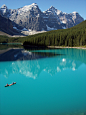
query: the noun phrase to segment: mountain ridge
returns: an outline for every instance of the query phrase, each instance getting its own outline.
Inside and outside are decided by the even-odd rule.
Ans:
[[[26,5],[23,7],[16,9],[8,9],[6,5],[3,5],[0,9],[0,14],[4,17],[9,18],[13,23],[14,28],[16,26],[17,29],[21,29],[26,28],[28,30],[33,30],[40,31],[44,30],[47,31],[60,29],[64,29],[72,27],[82,22],[83,21],[85,20],[80,16],[78,12],[74,12],[67,14],[69,13],[65,13],[57,9],[53,6],[52,6],[47,10],[42,12],[39,7],[36,3],[32,3],[31,5]],[[16,23],[17,25],[14,24]]]

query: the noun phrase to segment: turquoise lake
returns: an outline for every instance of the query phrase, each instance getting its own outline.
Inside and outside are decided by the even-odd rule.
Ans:
[[[29,51],[34,52],[38,55],[40,54],[46,56],[43,58],[36,59],[32,60],[16,61],[8,61],[0,62],[0,115],[57,115],[70,114],[68,115],[75,114],[73,115],[80,113],[84,115],[86,114],[86,50],[82,49],[70,49],[66,48],[68,49],[56,49],[36,50],[31,50]],[[13,82],[16,82],[16,84],[12,86],[8,87],[4,87],[7,83],[9,84]]]

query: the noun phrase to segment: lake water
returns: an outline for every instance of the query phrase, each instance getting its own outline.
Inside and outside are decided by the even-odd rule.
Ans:
[[[52,49],[50,50],[31,50],[31,52],[35,52],[36,54],[47,55],[45,58],[37,59],[34,60],[16,61],[0,62],[0,115],[52,115],[56,115],[61,114],[61,115],[65,114],[69,115],[72,114],[77,115],[81,114],[85,115],[86,113],[86,50],[78,49]],[[7,83],[9,84],[13,82],[13,81],[17,83],[16,84],[12,86],[8,87],[4,87]],[[48,55],[52,54],[52,56]]]

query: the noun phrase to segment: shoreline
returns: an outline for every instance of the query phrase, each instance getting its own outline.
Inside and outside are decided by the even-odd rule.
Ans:
[[[31,47],[36,48],[42,47],[51,48],[59,49],[60,48],[71,48],[82,49],[86,49],[86,45],[84,46],[78,46],[74,47],[64,46],[42,46],[30,45],[23,45],[23,43],[19,42],[11,42],[9,43],[0,43],[0,45],[6,44],[11,45],[15,45],[13,44],[17,45],[16,44],[23,46]],[[10,47],[10,49],[11,49],[11,48]],[[13,49],[13,48],[12,47],[12,49]],[[19,48],[18,47],[18,49],[19,49]]]
[[[68,47],[56,46],[46,46],[49,48],[53,48],[57,49],[62,48],[71,48],[82,49],[86,49],[86,47]]]

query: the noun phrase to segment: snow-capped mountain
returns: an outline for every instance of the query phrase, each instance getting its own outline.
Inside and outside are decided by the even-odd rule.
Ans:
[[[23,28],[27,30],[33,30],[40,31],[44,30],[46,31],[58,29],[64,29],[72,27],[82,22],[83,21],[85,20],[80,16],[78,12],[74,12],[69,14],[56,9],[56,8],[52,6],[47,10],[42,12],[39,8],[37,4],[36,3],[32,3],[34,4],[24,6],[24,7],[16,9],[8,9],[6,5],[3,5],[0,9],[0,14],[4,17],[8,18],[13,22],[13,26],[19,29],[23,29]]]

